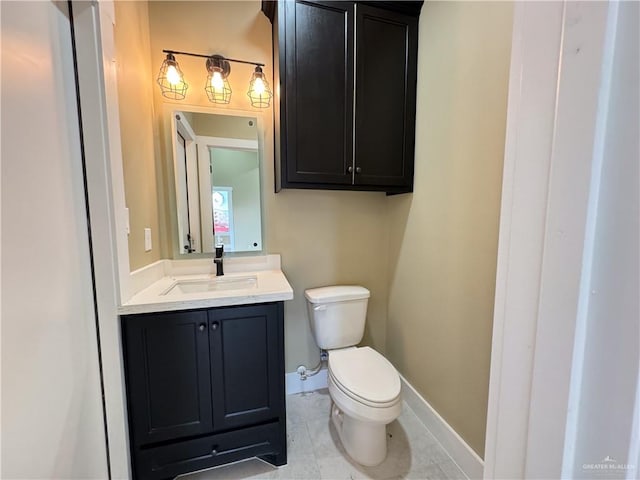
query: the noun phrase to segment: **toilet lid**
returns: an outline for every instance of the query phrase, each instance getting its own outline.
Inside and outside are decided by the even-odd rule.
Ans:
[[[398,373],[389,361],[370,347],[362,347],[329,352],[328,368],[335,381],[339,383],[343,390],[372,403],[387,403],[393,401],[399,396],[401,387]]]

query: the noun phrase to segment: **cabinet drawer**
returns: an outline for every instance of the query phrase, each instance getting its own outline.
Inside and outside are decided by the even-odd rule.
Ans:
[[[265,425],[219,434],[159,447],[142,450],[138,452],[135,468],[137,480],[156,480],[170,478],[183,473],[196,471],[254,456],[279,453],[282,447],[278,436],[280,427],[278,423]]]

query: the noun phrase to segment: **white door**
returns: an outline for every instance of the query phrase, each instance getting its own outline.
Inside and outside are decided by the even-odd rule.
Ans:
[[[21,479],[32,478],[105,479],[108,475],[91,263],[75,88],[70,26],[67,2],[0,2],[1,15],[2,107],[1,225],[2,321],[2,425],[1,478]]]

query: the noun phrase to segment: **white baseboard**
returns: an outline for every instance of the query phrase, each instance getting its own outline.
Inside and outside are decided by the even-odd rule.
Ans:
[[[296,372],[287,373],[285,377],[286,381],[286,393],[287,395],[317,390],[327,388],[327,369],[322,369],[316,375],[309,377],[304,381],[300,379],[300,375]]]
[[[468,478],[473,479],[483,479],[484,461],[436,411],[415,389],[401,374],[402,392],[403,398],[419,419],[439,442],[444,449]]]

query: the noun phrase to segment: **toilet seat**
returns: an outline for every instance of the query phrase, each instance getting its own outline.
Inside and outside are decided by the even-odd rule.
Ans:
[[[401,388],[399,376],[392,364],[384,357],[370,347],[362,347],[330,351],[328,363],[328,372],[336,387],[345,395],[355,401],[374,408],[385,408],[393,406],[399,401]]]

